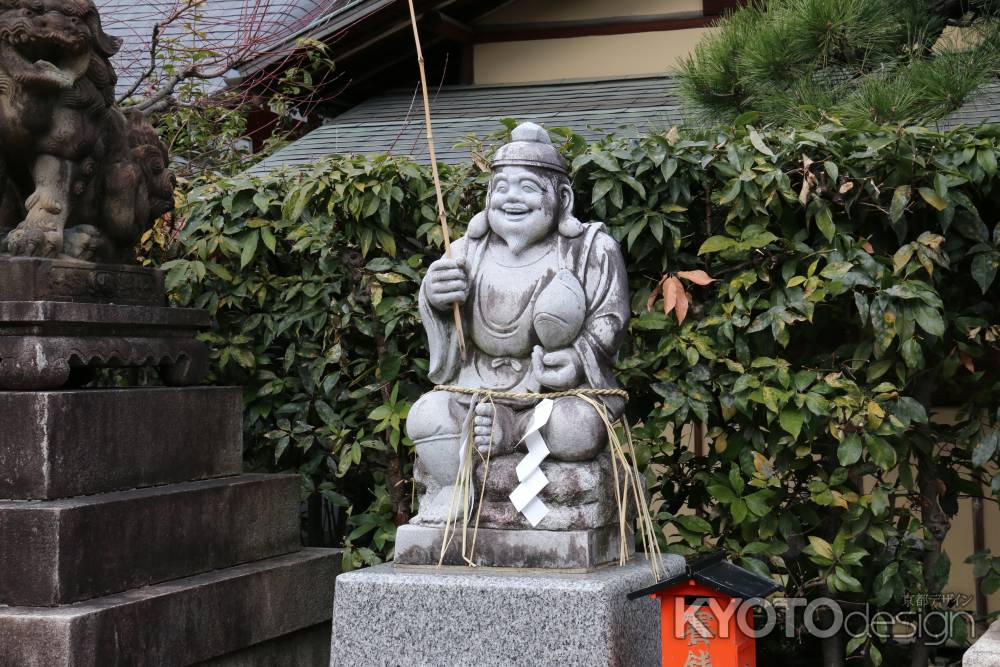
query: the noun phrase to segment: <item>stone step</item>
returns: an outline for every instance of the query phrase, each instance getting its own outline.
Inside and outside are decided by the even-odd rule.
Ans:
[[[84,600],[124,590],[299,550],[299,475],[248,475],[51,501],[0,501],[0,603],[9,605],[50,606]]]
[[[298,552],[63,607],[49,608],[0,607],[0,663],[5,667],[93,667],[140,666],[175,667],[212,659],[328,621],[331,617],[334,583],[343,555],[338,549],[305,549]]]
[[[299,667],[330,667],[331,623],[325,622],[275,639],[270,640],[224,656],[196,663],[198,667],[272,667],[284,665]]]
[[[242,442],[242,395],[239,388],[195,387],[187,388],[148,388],[46,392],[0,392],[0,410],[4,427],[0,431],[0,499],[44,500],[232,475],[241,472]]]

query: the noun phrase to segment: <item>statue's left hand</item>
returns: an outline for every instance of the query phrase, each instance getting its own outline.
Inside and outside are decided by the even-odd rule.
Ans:
[[[535,346],[532,356],[533,371],[536,377],[542,385],[556,390],[570,389],[579,386],[582,374],[582,365],[577,352],[571,347],[561,349],[546,353],[541,346]]]

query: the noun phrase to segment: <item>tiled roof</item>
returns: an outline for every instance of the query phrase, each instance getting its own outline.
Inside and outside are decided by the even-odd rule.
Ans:
[[[484,138],[502,129],[500,119],[532,120],[549,127],[567,126],[592,141],[610,130],[625,136],[670,127],[691,120],[683,108],[676,81],[668,76],[600,81],[554,83],[535,85],[451,87],[431,94],[435,146],[439,160],[454,163],[469,158],[469,149],[456,146],[472,135]],[[419,90],[376,96],[335,118],[254,166],[251,173],[262,173],[281,167],[303,166],[332,154],[366,154],[387,153],[410,156],[425,164],[428,160]],[[987,122],[1000,122],[1000,81],[985,84],[961,109],[937,124],[942,130],[962,125],[976,126]]]
[[[438,160],[456,162],[469,158],[469,151],[455,146],[471,135],[483,138],[502,129],[500,119],[531,120],[549,127],[569,127],[591,140],[611,131],[621,134],[631,134],[668,128],[683,121],[675,81],[664,77],[556,83],[538,85],[453,87],[431,92],[434,136]],[[354,154],[387,153],[411,156],[422,162],[428,162],[422,105],[417,89],[404,92],[395,92],[373,98],[344,113],[284,148],[253,168],[253,172],[267,171],[276,167],[304,165],[334,153]]]
[[[184,13],[185,19],[175,22],[165,33],[165,39],[189,38],[190,32],[184,24],[191,24],[201,34],[196,44],[190,43],[193,48],[209,48],[227,57],[246,53],[259,54],[286,42],[288,38],[348,5],[357,4],[359,0],[207,0]],[[188,3],[182,0],[95,0],[105,31],[124,40],[122,47],[113,60],[119,79],[118,92],[125,91],[149,65],[149,46],[154,26]]]
[[[987,123],[1000,123],[1000,81],[991,81],[980,87],[978,91],[971,95],[958,110],[937,124],[940,129],[949,129],[962,125],[973,127]]]

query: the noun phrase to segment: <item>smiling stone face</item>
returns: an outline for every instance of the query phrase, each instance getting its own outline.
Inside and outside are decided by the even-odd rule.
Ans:
[[[492,178],[488,212],[489,227],[507,243],[511,250],[517,253],[546,237],[554,230],[559,213],[559,196],[549,175],[542,169],[519,166],[503,166],[496,169]]]

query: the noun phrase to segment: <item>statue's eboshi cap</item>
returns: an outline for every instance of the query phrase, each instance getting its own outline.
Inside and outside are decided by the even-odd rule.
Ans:
[[[504,166],[528,166],[546,168],[568,176],[567,166],[564,159],[552,143],[548,133],[543,127],[531,122],[526,122],[517,126],[512,133],[512,140],[499,148],[495,154],[491,163],[492,170]]]

